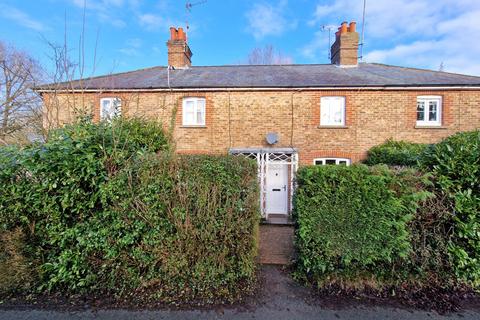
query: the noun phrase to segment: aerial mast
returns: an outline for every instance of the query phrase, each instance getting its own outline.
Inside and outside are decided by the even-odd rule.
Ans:
[[[193,3],[187,0],[185,5],[186,13],[186,30],[188,33],[189,27],[190,29],[189,20],[192,8],[195,6],[201,5],[206,3],[208,1],[206,0],[195,2]]]

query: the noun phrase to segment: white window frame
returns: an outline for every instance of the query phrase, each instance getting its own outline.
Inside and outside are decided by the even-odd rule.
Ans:
[[[182,125],[185,126],[205,126],[206,124],[206,99],[201,97],[187,97],[189,98],[184,98],[182,104]],[[194,115],[194,119],[190,124],[187,120],[186,115],[186,106],[188,102],[192,102],[194,103],[193,110]],[[199,121],[198,117],[198,113],[199,109],[203,109],[203,121]],[[203,106],[199,105],[198,101],[203,101]]]
[[[342,96],[325,96],[320,98],[320,126],[345,126],[346,104],[346,97]],[[343,101],[343,104],[341,116],[341,123],[336,123],[338,122],[331,121],[331,119],[326,119],[321,115],[324,113],[322,109],[327,107],[327,103],[331,100],[337,100],[340,99]]]
[[[102,120],[110,121],[116,117],[120,116],[121,115],[122,105],[122,101],[120,98],[116,97],[107,97],[105,98],[101,98],[100,101],[100,120],[104,121]],[[114,111],[113,110],[113,114],[108,114],[104,109],[104,103],[105,101],[109,101],[109,103],[113,104],[117,104]]]
[[[326,165],[326,161],[329,160],[333,160],[335,161],[335,165],[340,165],[340,162],[344,161],[347,163],[344,165],[348,166],[351,165],[351,160],[347,158],[346,158],[327,157],[323,158],[317,158],[313,159],[313,165]],[[323,163],[321,164],[317,164],[320,160]]]
[[[416,120],[416,126],[442,126],[442,115],[443,111],[442,98],[441,96],[417,96],[417,105],[415,114],[417,119],[418,115],[418,103],[421,101],[425,103],[424,116],[424,120]],[[429,104],[433,101],[437,102],[437,119],[433,121],[429,120],[430,107]]]

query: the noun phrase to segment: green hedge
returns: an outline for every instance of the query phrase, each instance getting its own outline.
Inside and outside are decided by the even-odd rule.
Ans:
[[[423,157],[421,163],[424,169],[432,172],[435,177],[438,188],[450,196],[453,203],[453,215],[454,233],[449,250],[453,260],[457,276],[478,288],[480,287],[480,130],[458,133],[429,148]]]
[[[389,139],[384,143],[373,147],[368,151],[367,158],[364,162],[365,164],[370,165],[384,164],[392,166],[416,166],[419,160],[421,155],[428,145],[423,144],[413,143],[405,141],[396,141]]]
[[[424,177],[416,175],[412,170],[406,170],[395,172],[381,166],[370,168],[364,165],[354,165],[349,167],[341,166],[328,166],[306,167],[300,169],[297,176],[298,187],[294,200],[294,212],[297,223],[298,270],[297,274],[318,284],[336,279],[354,281],[367,277],[381,278],[388,277],[389,267],[400,261],[406,262],[412,253],[410,239],[409,224],[413,219],[420,200],[426,199],[429,193],[422,190],[419,186],[426,182]]]
[[[257,230],[259,221],[258,186],[256,175],[256,164],[252,161],[237,157],[185,156],[174,160],[160,156],[150,156],[140,158],[123,170],[108,184],[106,192],[110,210],[96,216],[97,221],[89,221],[95,226],[109,227],[108,233],[119,234],[117,242],[113,247],[101,233],[96,235],[95,244],[103,256],[112,257],[93,268],[100,271],[107,283],[99,285],[107,288],[112,285],[129,288],[154,286],[159,296],[177,299],[205,299],[210,300],[220,297],[233,301],[245,290],[249,290],[255,275],[255,265]],[[122,256],[130,256],[127,261]]]
[[[207,302],[217,299],[233,299],[254,280],[255,235],[258,217],[256,165],[248,160],[228,157],[174,157],[161,126],[154,122],[118,119],[111,123],[93,124],[87,121],[55,131],[46,143],[34,145],[23,149],[8,148],[0,149],[0,231],[7,233],[20,229],[22,233],[18,237],[25,240],[25,246],[17,250],[25,264],[32,266],[34,283],[29,290],[71,293],[107,292],[120,296],[141,292],[152,298],[181,301],[197,299]],[[5,267],[12,263],[9,255],[3,258]],[[0,255],[0,273],[2,260]]]

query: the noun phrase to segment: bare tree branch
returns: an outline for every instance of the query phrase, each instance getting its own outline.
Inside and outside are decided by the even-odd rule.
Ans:
[[[39,110],[41,110],[41,98],[31,89],[42,79],[42,70],[37,61],[32,58],[28,54],[0,41],[0,143],[15,143],[20,133],[27,134],[35,134],[38,127],[38,122],[42,123],[39,117]]]
[[[284,56],[281,52],[276,50],[272,45],[267,45],[263,48],[254,48],[249,54],[247,60],[247,65],[272,65],[289,64],[293,64],[293,59],[288,56]]]

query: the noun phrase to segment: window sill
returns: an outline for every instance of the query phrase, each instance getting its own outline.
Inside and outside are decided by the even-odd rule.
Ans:
[[[204,125],[203,125],[183,125],[179,127],[182,128],[191,128],[204,129],[208,127]]]
[[[316,128],[323,129],[347,129],[350,127],[348,126],[344,126],[328,125],[321,125]]]
[[[445,126],[437,125],[439,126],[429,125],[415,125],[414,129],[447,129],[447,127]]]

